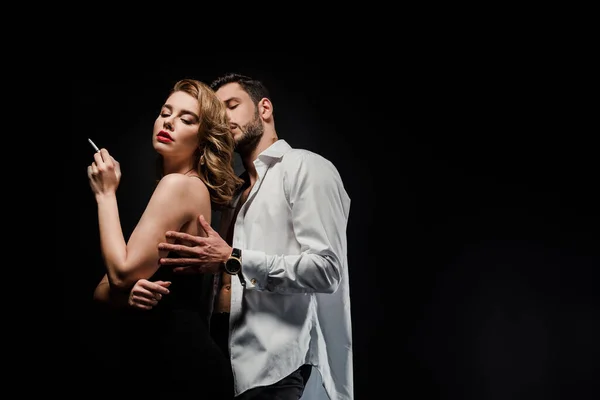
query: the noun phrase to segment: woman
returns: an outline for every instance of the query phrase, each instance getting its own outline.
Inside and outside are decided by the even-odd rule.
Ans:
[[[225,107],[208,86],[196,80],[185,79],[176,83],[161,110],[154,124],[152,143],[159,156],[160,173],[159,180],[146,208],[127,242],[125,241],[120,223],[116,192],[121,176],[120,166],[105,148],[94,154],[94,161],[88,168],[89,181],[97,202],[101,249],[107,272],[95,290],[94,297],[97,301],[118,304],[144,302],[134,295],[144,290],[144,285],[157,284],[165,288],[162,300],[149,305],[145,311],[143,304],[122,308],[119,313],[123,318],[123,351],[109,354],[115,360],[121,359],[122,371],[118,374],[111,375],[138,391],[146,389],[152,393],[189,394],[197,398],[219,399],[232,397],[233,389],[229,362],[210,338],[207,321],[209,287],[201,274],[179,278],[166,268],[159,269],[159,258],[166,256],[166,252],[158,250],[158,243],[166,241],[165,232],[172,230],[181,230],[192,235],[206,235],[198,221],[201,214],[210,222],[211,208],[228,204],[241,181],[233,170],[233,142]]]

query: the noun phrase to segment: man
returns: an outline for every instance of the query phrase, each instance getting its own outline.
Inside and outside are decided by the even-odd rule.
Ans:
[[[226,106],[238,152],[245,168],[243,185],[232,209],[222,214],[220,234],[201,218],[200,222],[209,236],[197,237],[178,232],[167,232],[167,238],[185,240],[190,246],[161,243],[159,249],[177,253],[179,258],[161,258],[160,263],[182,272],[188,269],[215,273],[212,330],[217,341],[223,340],[224,351],[229,352],[235,379],[235,392],[239,399],[292,399],[305,398],[343,400],[353,399],[353,361],[346,232],[350,201],[337,170],[332,163],[318,154],[302,149],[295,149],[279,137],[275,129],[272,103],[268,92],[262,83],[246,76],[228,74],[214,81],[211,86]]]

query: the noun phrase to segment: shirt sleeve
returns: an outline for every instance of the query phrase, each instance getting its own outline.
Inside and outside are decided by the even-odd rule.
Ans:
[[[306,153],[287,165],[283,183],[292,215],[291,226],[301,249],[300,254],[288,255],[272,255],[256,250],[242,250],[242,272],[246,278],[247,289],[265,290],[281,293],[333,293],[338,289],[342,275],[342,268],[347,268],[347,246],[346,231],[350,205],[350,200],[337,169],[330,161],[315,153]]]

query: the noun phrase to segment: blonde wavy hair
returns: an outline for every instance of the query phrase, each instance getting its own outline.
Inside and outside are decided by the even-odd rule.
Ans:
[[[198,100],[200,108],[200,125],[198,133],[199,147],[194,155],[196,168],[201,180],[205,183],[209,191],[211,200],[215,208],[221,208],[229,205],[238,188],[244,181],[236,175],[233,167],[234,141],[230,128],[225,106],[218,98],[215,93],[207,84],[193,79],[182,79],[175,83],[169,94],[180,91],[190,95]],[[157,166],[162,169],[162,157],[159,156],[159,162]]]

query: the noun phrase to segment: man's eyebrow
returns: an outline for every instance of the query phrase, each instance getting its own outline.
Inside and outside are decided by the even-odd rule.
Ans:
[[[189,110],[182,109],[180,112],[180,114],[185,115],[190,115],[197,119],[198,120],[200,119],[198,115],[195,113]],[[170,111],[172,112],[173,110],[172,106],[168,104],[164,104],[162,108],[166,108]]]

